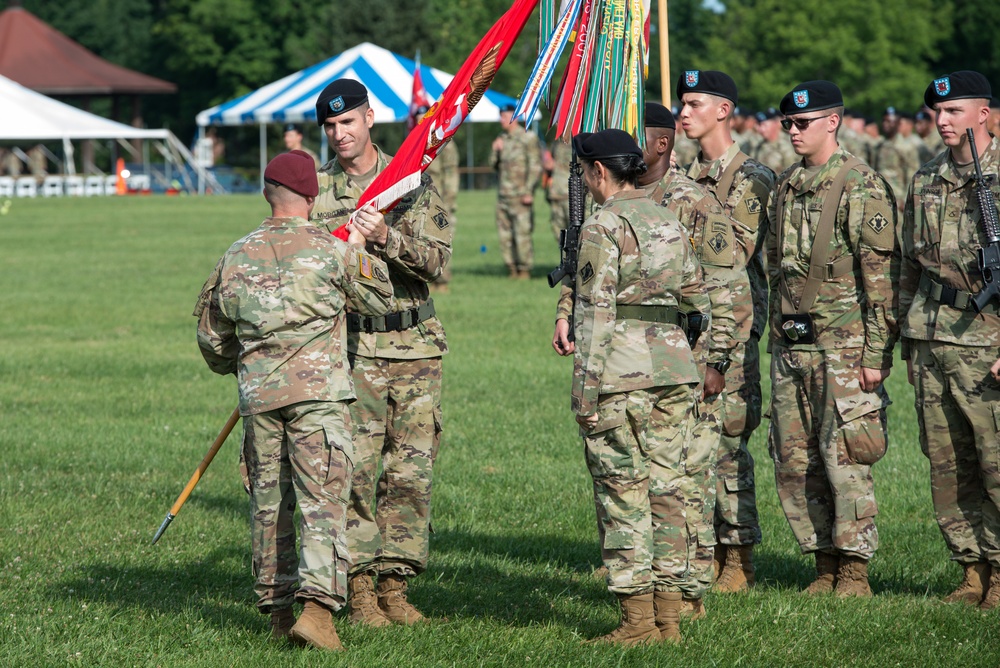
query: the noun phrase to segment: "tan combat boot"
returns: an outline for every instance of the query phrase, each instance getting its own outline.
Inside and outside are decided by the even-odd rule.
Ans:
[[[349,593],[348,605],[349,611],[349,619],[352,623],[364,625],[375,628],[380,628],[390,626],[391,622],[379,608],[374,586],[370,573],[358,573],[351,576],[348,581]]]
[[[679,613],[681,618],[686,618],[692,621],[698,620],[704,618],[707,614],[702,598],[691,598],[683,597]]]
[[[868,560],[856,556],[842,555],[840,559],[836,579],[835,593],[841,598],[850,597],[871,597],[872,593],[868,580]]]
[[[424,616],[411,604],[406,600],[407,582],[403,576],[392,574],[383,574],[380,578],[377,589],[378,605],[385,617],[392,622],[407,625],[412,625],[424,621]]]
[[[655,591],[654,596],[655,622],[661,640],[676,643],[681,642],[681,635],[679,629],[680,612],[683,604],[682,594],[678,592],[665,592]],[[701,599],[696,599],[699,603]]]
[[[1000,606],[1000,568],[993,567],[991,576],[989,580],[988,589],[982,601],[979,606],[981,610],[988,611]]]
[[[587,641],[587,644],[609,643],[627,646],[658,642],[661,638],[661,632],[657,626],[657,618],[654,609],[654,593],[633,595],[618,594],[621,611],[621,621],[619,626],[609,634]],[[664,595],[676,596],[673,615],[676,625],[677,615],[676,607],[680,605],[680,592],[673,594],[664,593]]]
[[[833,592],[836,582],[840,559],[836,554],[830,554],[823,552],[815,552],[816,568],[816,578],[802,593],[811,595],[818,594],[824,594]]]
[[[302,614],[291,629],[290,637],[293,641],[320,649],[333,650],[344,650],[333,623],[331,612],[327,607],[313,600],[307,600]]]
[[[990,564],[980,562],[969,564],[963,564],[964,576],[962,581],[956,590],[943,599],[945,603],[965,603],[971,605],[979,605],[983,599],[990,577]]]
[[[285,608],[272,608],[270,614],[271,638],[275,640],[282,640],[290,637],[290,632],[296,621],[293,611],[290,606]]]
[[[741,546],[728,546],[725,552],[726,556],[722,571],[714,586],[714,590],[719,593],[734,593],[746,591],[755,584],[755,571],[752,560],[753,545],[743,545]]]
[[[713,582],[718,580],[723,570],[726,560],[727,546],[720,543],[714,547]]]

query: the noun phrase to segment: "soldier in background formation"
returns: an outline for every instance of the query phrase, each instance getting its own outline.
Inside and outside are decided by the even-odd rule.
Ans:
[[[744,592],[755,583],[755,574],[752,558],[753,546],[761,541],[755,494],[754,462],[746,444],[761,420],[761,395],[758,345],[764,330],[767,308],[767,282],[762,259],[762,240],[767,227],[768,205],[774,183],[774,172],[742,153],[731,134],[731,113],[737,101],[737,88],[731,77],[721,71],[685,71],[678,79],[676,93],[683,105],[679,119],[687,134],[697,141],[700,150],[686,174],[712,192],[732,221],[740,267],[745,269],[749,281],[733,284],[734,291],[749,289],[749,295],[734,292],[737,344],[724,372],[726,389],[723,430],[716,466],[717,491],[715,509],[715,557],[716,592]]]
[[[970,301],[985,285],[976,254],[986,238],[980,227],[984,215],[977,200],[973,155],[965,130],[972,129],[984,174],[995,199],[1000,197],[1000,139],[989,135],[991,84],[982,74],[972,71],[961,71],[933,80],[925,91],[925,103],[937,113],[937,126],[946,149],[922,167],[913,178],[906,199],[900,239],[902,262],[898,306],[902,321],[902,358],[906,361],[909,382],[914,385],[921,449],[930,460],[930,481],[936,519],[953,560],[962,565],[964,574],[961,584],[944,601],[977,605],[985,611],[1000,606],[1000,472],[997,459],[1000,406],[1000,305],[995,298],[978,315]]]
[[[355,457],[348,408],[355,395],[342,338],[345,309],[372,316],[386,313],[393,295],[384,262],[364,251],[364,238],[355,232],[346,244],[307,221],[319,190],[313,159],[301,150],[278,155],[266,166],[264,196],[273,211],[260,227],[232,245],[205,284],[196,307],[199,346],[208,365],[216,373],[238,375],[239,408],[244,428],[241,473],[251,500],[252,549],[258,610],[271,616],[272,637],[291,639],[324,649],[342,649],[331,615],[347,601],[347,571],[350,560],[346,547],[347,501]],[[301,512],[299,527],[300,550],[296,550],[294,513],[297,506]],[[292,609],[293,601],[304,602],[304,611],[297,622]]]
[[[448,350],[444,329],[428,296],[428,283],[438,278],[450,261],[453,224],[431,179],[424,174],[420,186],[384,215],[370,205],[360,209],[348,228],[364,236],[368,250],[386,264],[393,292],[393,310],[379,318],[351,312],[347,318],[347,348],[357,399],[349,408],[354,431],[355,468],[350,491],[346,546],[353,561],[348,582],[350,619],[354,622],[378,628],[394,623],[409,625],[423,621],[423,615],[407,599],[408,580],[427,569],[433,468],[441,436],[442,357]],[[317,118],[336,156],[319,171],[319,192],[312,218],[331,232],[347,222],[356,210],[360,196],[392,159],[371,142],[370,130],[375,120],[366,88],[357,81],[342,78],[326,86],[316,102]],[[372,274],[384,270],[373,264]]]
[[[510,277],[514,279],[529,279],[534,260],[532,234],[534,227],[534,215],[533,211],[534,191],[541,177],[541,149],[538,137],[513,119],[514,105],[509,105],[501,110],[500,117],[502,132],[493,142],[489,163],[498,173],[498,198],[496,210],[496,221],[501,252]]]
[[[816,555],[816,578],[806,591],[812,595],[834,591],[840,596],[871,596],[867,567],[879,544],[874,518],[878,511],[870,467],[884,455],[887,444],[885,407],[890,403],[882,383],[889,374],[896,337],[899,251],[896,241],[896,207],[892,191],[878,173],[837,145],[844,101],[837,86],[824,80],[800,83],[781,100],[783,124],[801,161],[780,175],[771,207],[767,247],[770,277],[771,425],[768,445],[774,461],[777,490],[786,517],[803,553]]]
[[[543,155],[543,167],[548,175],[548,185],[546,189],[546,198],[550,206],[550,218],[551,228],[557,244],[560,240],[561,231],[567,228],[569,217],[569,196],[568,183],[570,174],[569,167],[572,157],[572,149],[570,143],[561,138],[557,138],[550,144],[551,148]]]
[[[574,319],[575,344],[559,352],[574,352],[572,407],[584,438],[587,464],[593,479],[603,560],[608,571],[608,589],[618,597],[621,608],[620,627],[595,641],[628,645],[661,641],[680,642],[679,618],[684,582],[674,575],[674,566],[687,560],[685,513],[683,454],[695,414],[695,389],[702,379],[681,324],[680,312],[697,312],[708,317],[710,305],[690,243],[675,215],[653,203],[635,184],[646,168],[634,139],[620,130],[605,130],[596,134],[582,133],[573,139],[584,168],[583,179],[599,208],[583,225],[576,277]]]
[[[457,199],[459,188],[459,152],[453,140],[449,140],[440,148],[436,158],[425,171],[437,188],[453,225],[457,222],[456,216],[457,210]],[[452,275],[451,266],[449,262],[443,269],[440,277],[428,285],[431,292],[448,293]],[[422,116],[428,109],[420,108],[417,113]]]
[[[900,129],[904,119],[893,107],[888,107],[882,117],[882,128],[884,137],[874,150],[874,167],[890,185],[894,196],[898,199],[898,204],[902,205],[902,197],[913,175],[920,166],[917,148],[906,139]]]
[[[288,124],[284,126],[283,140],[287,151],[302,151],[313,158],[317,170],[322,166],[318,155],[303,144],[304,137],[301,126],[294,124]]]
[[[758,130],[763,140],[757,147],[755,153],[747,153],[752,157],[775,173],[780,173],[797,161],[798,159],[789,141],[782,131],[780,123],[780,115],[775,108],[769,108],[766,112],[757,112],[758,124]]]

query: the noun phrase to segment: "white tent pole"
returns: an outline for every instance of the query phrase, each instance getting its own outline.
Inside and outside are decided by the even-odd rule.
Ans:
[[[71,140],[66,136],[63,140],[63,147],[65,158],[64,165],[64,169],[66,173],[71,175],[75,174],[74,151]]]
[[[204,175],[204,171],[201,169],[197,169],[198,179],[198,195],[204,195],[206,187]],[[196,146],[199,146],[205,135],[205,126],[199,126],[197,135]]]
[[[266,143],[266,124],[260,123],[259,127],[260,129],[260,187],[262,191],[264,187],[264,174],[267,162]]]

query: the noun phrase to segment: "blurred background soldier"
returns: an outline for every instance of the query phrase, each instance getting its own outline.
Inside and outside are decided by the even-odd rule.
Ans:
[[[876,146],[874,168],[883,176],[890,186],[899,205],[902,205],[905,192],[911,178],[920,165],[916,149],[899,131],[902,120],[894,107],[888,107],[882,117],[882,131],[885,138]]]
[[[865,117],[858,112],[850,109],[845,109],[844,116],[838,136],[839,144],[849,153],[859,158],[869,164],[873,164],[872,151],[872,139],[865,131]]]
[[[762,260],[762,238],[767,228],[767,213],[775,175],[766,167],[744,154],[732,138],[730,127],[732,110],[737,100],[737,88],[732,78],[723,72],[690,70],[682,73],[677,83],[676,96],[683,104],[679,120],[690,136],[698,141],[700,151],[686,173],[712,192],[731,220],[749,280],[742,287],[750,290],[750,300],[738,292],[740,284],[733,284],[738,346],[734,350],[726,377],[726,396],[725,417],[717,464],[717,490],[715,520],[716,544],[715,550],[716,592],[744,592],[755,583],[755,572],[752,559],[753,546],[761,541],[755,494],[754,462],[746,444],[761,420],[761,395],[758,345],[766,323],[767,283]]]
[[[937,111],[936,125],[947,148],[918,171],[909,190],[900,237],[903,256],[899,300],[903,323],[902,356],[907,362],[909,380],[915,389],[921,448],[930,461],[931,490],[937,522],[951,555],[964,569],[963,581],[944,601],[978,605],[985,611],[1000,606],[1000,471],[998,467],[998,417],[1000,413],[1000,307],[995,297],[977,314],[971,300],[985,286],[977,255],[987,236],[980,227],[984,214],[977,199],[973,155],[965,130],[972,128],[983,171],[994,198],[1000,197],[1000,139],[989,135],[991,84],[981,73],[961,70],[934,80],[925,91],[925,103]]]
[[[283,140],[288,151],[299,150],[304,152],[314,159],[317,170],[321,167],[320,159],[317,154],[303,145],[304,136],[301,127],[295,124],[287,124],[284,128]]]
[[[596,134],[582,133],[573,139],[584,168],[584,181],[600,209],[583,224],[575,291],[575,347],[572,406],[584,438],[587,464],[592,476],[602,543],[602,558],[609,571],[607,588],[619,598],[621,609],[620,627],[595,641],[629,645],[665,640],[680,642],[679,617],[682,584],[669,576],[669,564],[687,559],[683,536],[684,499],[678,488],[685,473],[680,463],[695,416],[695,388],[702,380],[680,324],[679,311],[709,313],[710,306],[689,241],[673,213],[655,205],[635,183],[645,169],[641,151],[630,136],[619,130],[605,130]]]
[[[550,144],[550,150],[546,152],[543,158],[543,167],[549,174],[549,181],[546,193],[546,197],[549,203],[551,212],[551,228],[558,244],[561,231],[566,229],[569,217],[569,193],[568,189],[569,173],[569,167],[572,157],[571,145],[562,138],[556,138]]]
[[[456,217],[459,186],[459,152],[453,140],[449,140],[440,148],[436,158],[431,163],[425,171],[430,177],[438,191],[454,226],[457,221]],[[442,272],[441,276],[429,285],[430,292],[447,293],[452,275],[450,262]],[[427,112],[427,107],[420,107],[417,112],[420,117]]]
[[[347,505],[354,455],[347,404],[355,398],[342,338],[346,307],[372,316],[385,313],[393,296],[384,263],[364,252],[360,234],[350,238],[359,245],[350,247],[307,221],[319,189],[311,155],[296,151],[276,156],[264,170],[264,195],[273,212],[256,230],[231,246],[203,288],[195,313],[199,318],[198,343],[210,369],[221,374],[238,373],[239,400],[244,429],[241,468],[252,505],[251,519],[255,589],[259,611],[270,614],[274,638],[289,637],[323,649],[342,649],[330,614],[346,603],[348,556],[345,539]],[[299,524],[300,552],[296,551],[294,513],[297,506],[302,513]],[[297,623],[291,608],[294,599],[304,603],[304,612]]]
[[[774,462],[778,494],[787,520],[803,554],[815,554],[817,577],[806,591],[811,594],[834,591],[841,596],[871,596],[867,567],[879,544],[874,519],[878,511],[870,467],[885,454],[887,442],[885,407],[890,403],[882,384],[889,373],[897,334],[896,311],[899,253],[896,241],[896,205],[882,176],[838,146],[837,135],[844,103],[839,88],[829,81],[808,81],[797,86],[782,99],[780,109],[800,163],[781,175],[773,202],[767,244],[771,289],[771,395],[769,446]]]
[[[528,279],[533,265],[533,247],[532,234],[534,227],[533,194],[541,176],[541,147],[537,136],[513,119],[514,105],[507,105],[501,110],[500,121],[502,132],[493,142],[489,163],[498,173],[498,199],[496,211],[496,221],[501,252],[511,278]]]
[[[798,158],[791,146],[789,138],[782,130],[780,123],[780,115],[773,107],[764,112],[758,112],[757,117],[758,121],[757,129],[763,140],[758,146],[755,154],[751,154],[757,161],[776,173],[780,173],[793,164]]]
[[[918,151],[918,157],[921,165],[925,164],[946,149],[935,126],[935,112],[924,107],[915,116],[915,133],[922,141]]]
[[[425,619],[407,599],[408,579],[427,570],[433,467],[441,437],[442,356],[448,351],[444,329],[428,296],[427,283],[438,278],[451,259],[452,224],[431,179],[424,174],[420,185],[384,215],[370,205],[359,210],[349,228],[364,235],[369,251],[386,262],[394,296],[393,311],[378,319],[350,312],[347,322],[347,346],[358,401],[350,405],[354,430],[355,466],[348,512],[348,545],[353,562],[349,583],[351,621],[371,626],[386,626],[391,622],[410,625]],[[320,193],[312,216],[332,232],[350,219],[363,192],[392,159],[371,142],[370,130],[375,121],[366,88],[356,80],[338,79],[323,89],[316,103],[317,117],[336,156],[319,173]],[[378,580],[374,592],[372,576]]]

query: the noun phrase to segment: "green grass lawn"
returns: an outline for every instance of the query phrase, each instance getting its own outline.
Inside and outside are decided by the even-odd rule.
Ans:
[[[777,502],[763,428],[753,438],[764,541],[757,551],[758,587],[748,596],[707,596],[708,619],[683,626],[684,645],[629,649],[582,646],[580,640],[609,631],[618,622],[615,600],[589,573],[600,562],[590,484],[569,402],[571,364],[550,349],[556,292],[542,278],[558,258],[544,204],[538,204],[537,267],[531,282],[509,282],[496,247],[492,193],[461,194],[451,294],[435,297],[453,351],[445,358],[445,436],[436,473],[431,568],[411,586],[412,600],[438,622],[413,629],[362,630],[337,619],[346,654],[328,655],[269,643],[266,618],[255,612],[249,556],[248,502],[238,477],[236,439],[230,439],[179,516],[156,547],[149,540],[235,404],[235,380],[210,374],[197,351],[192,307],[201,284],[230,243],[256,226],[267,210],[261,197],[18,200],[0,221],[2,333],[0,352],[0,666],[519,666],[997,666],[1000,662],[1000,616],[939,602],[960,581],[933,520],[926,459],[919,452],[912,394],[900,364],[890,381],[890,453],[875,467],[881,548],[871,568],[874,599],[804,598],[796,592],[811,579],[812,562],[799,554]]]

